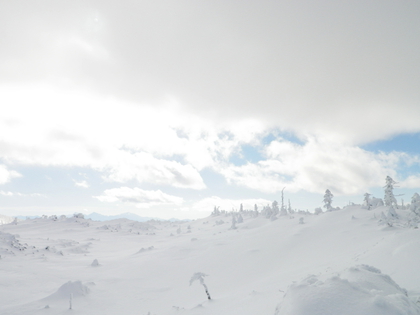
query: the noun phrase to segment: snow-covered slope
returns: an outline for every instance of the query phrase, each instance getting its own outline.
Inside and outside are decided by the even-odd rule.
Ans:
[[[420,259],[420,230],[398,226],[378,225],[378,219],[383,208],[368,211],[357,207],[348,207],[343,210],[314,215],[304,215],[303,224],[299,224],[300,215],[281,217],[275,221],[243,215],[245,221],[237,225],[237,229],[231,229],[231,216],[217,216],[185,223],[163,222],[136,222],[124,219],[104,222],[98,222],[77,218],[64,218],[60,220],[36,219],[0,226],[0,253],[1,257],[0,314],[67,314],[71,302],[72,314],[138,314],[142,315],[181,314],[239,314],[243,315],[268,314],[290,315],[337,314],[420,314],[416,301],[420,294],[420,274],[417,269]],[[190,279],[197,271],[207,275],[204,280],[212,299],[208,300],[203,286],[196,280],[190,286]]]

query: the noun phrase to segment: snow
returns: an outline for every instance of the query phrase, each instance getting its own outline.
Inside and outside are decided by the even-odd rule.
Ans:
[[[290,314],[301,315],[309,314],[316,315],[332,315],[336,314],[349,315],[357,314],[359,315],[414,314],[418,314],[419,310],[418,306],[407,297],[407,292],[401,288],[388,276],[381,273],[381,271],[373,267],[365,265],[348,268],[343,274],[330,277],[323,281],[318,276],[311,276],[298,283],[291,285],[283,301],[279,306],[277,314],[282,315]]]
[[[1,215],[0,216],[0,225],[2,224],[6,224],[10,223],[14,221],[14,218],[9,216]]]
[[[89,288],[80,281],[68,281],[68,282],[62,285],[57,291],[46,298],[44,299],[47,300],[52,300],[69,299],[70,295],[74,298],[78,297],[82,297],[86,296],[89,292]]]
[[[363,314],[375,315],[420,314],[418,299],[420,295],[420,274],[417,270],[420,259],[420,230],[396,223],[392,226],[379,224],[381,213],[386,211],[387,207],[378,207],[370,211],[359,206],[350,206],[340,210],[313,215],[280,216],[274,221],[242,211],[243,223],[236,223],[236,229],[231,229],[233,217],[230,213],[188,222],[167,222],[153,221],[142,223],[124,219],[102,222],[76,217],[54,220],[47,218],[30,219],[0,226],[0,261],[2,282],[0,286],[0,315],[55,314],[68,314],[71,295],[72,314],[118,314],[161,315],[250,314],[295,315]],[[212,299],[208,300],[202,285],[190,285],[191,277],[197,273],[206,274],[205,281]],[[400,218],[408,217],[409,210],[397,210]]]

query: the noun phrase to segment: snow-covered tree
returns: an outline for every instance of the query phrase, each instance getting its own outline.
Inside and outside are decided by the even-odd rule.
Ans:
[[[201,285],[205,288],[205,291],[209,300],[211,299],[207,286],[204,281],[204,277],[208,276],[207,275],[201,272],[198,272],[194,274],[190,280],[190,287],[192,283],[197,280],[200,281]]]
[[[214,209],[212,213],[210,214],[213,216],[219,216],[220,214],[220,212],[219,207],[214,206]]]
[[[272,207],[273,215],[277,215],[279,212],[278,202],[275,199],[272,203]]]
[[[333,209],[331,205],[332,201],[333,195],[328,188],[325,193],[323,203],[324,201],[324,206],[322,207],[326,208],[327,211],[332,211]]]
[[[288,209],[287,210],[289,214],[293,214],[294,212],[293,208],[292,210],[290,199],[288,199]]]
[[[278,202],[275,200],[272,202],[271,213],[270,219],[272,220],[276,220],[277,218],[277,216],[280,212],[278,205]]]
[[[319,214],[323,213],[322,209],[319,207],[315,209],[314,212],[315,215],[319,215]]]
[[[240,206],[240,210],[238,211],[243,212],[244,210],[243,209],[243,205],[241,202]]]
[[[370,198],[368,198],[372,195],[368,193],[365,193],[364,196],[364,204],[363,204],[369,211],[371,207],[372,206],[370,200]]]
[[[270,219],[272,217],[273,213],[273,212],[270,206],[268,205],[264,207],[262,211],[262,214],[268,219]]]
[[[398,208],[397,203],[397,201],[393,193],[394,184],[398,184],[389,176],[387,176],[386,179],[386,184],[384,187],[385,191],[384,202],[386,206],[388,206]]]
[[[235,213],[232,213],[232,224],[230,229],[237,229],[236,224],[237,222]]]
[[[283,216],[284,216],[288,214],[284,201],[284,191],[285,187],[282,189],[281,202],[280,215]]]
[[[73,297],[73,293],[70,293],[69,306],[69,310],[72,310],[72,303]]]
[[[410,206],[410,210],[415,213],[415,214],[420,215],[420,195],[417,193],[415,193],[412,197]]]

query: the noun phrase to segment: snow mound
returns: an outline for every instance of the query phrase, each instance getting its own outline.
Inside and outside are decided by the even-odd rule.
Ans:
[[[0,215],[0,225],[4,224],[8,224],[13,222],[15,219],[15,218],[3,215]]]
[[[348,269],[340,275],[331,277],[323,281],[316,276],[310,276],[299,283],[292,284],[285,295],[283,301],[276,310],[276,315],[352,315],[420,315],[420,307],[408,298],[406,290],[402,289],[387,275],[381,273],[381,271],[373,267],[365,265],[360,265]]]
[[[28,245],[26,244],[22,244],[18,239],[19,236],[17,235],[13,235],[8,233],[0,232],[0,245],[5,245],[5,246],[14,250],[23,251],[27,249],[28,247]]]
[[[83,285],[81,281],[73,281],[75,282],[68,281],[68,282],[64,284],[54,293],[46,298],[47,299],[69,299],[70,295],[75,298],[78,297],[86,296],[89,292],[90,291],[88,287],[84,285]]]

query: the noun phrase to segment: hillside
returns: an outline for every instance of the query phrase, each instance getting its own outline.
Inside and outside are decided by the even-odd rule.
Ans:
[[[370,211],[354,206],[342,210],[313,215],[283,216],[273,222],[261,216],[255,218],[244,214],[244,222],[236,225],[238,229],[230,229],[232,217],[223,215],[187,222],[137,222],[124,219],[100,222],[79,218],[33,219],[0,226],[0,247],[2,284],[0,288],[0,314],[8,315],[43,314],[68,314],[71,294],[72,314],[138,314],[142,315],[183,314],[240,314],[244,315],[267,314],[271,315],[342,314],[376,315],[391,314],[420,314],[416,301],[420,295],[420,274],[417,270],[420,257],[420,230],[396,224],[392,226],[377,224],[384,206]],[[212,299],[208,300],[200,281],[194,281],[190,286],[190,279],[196,271],[208,275],[204,279]],[[405,210],[398,213],[403,216],[410,211]],[[302,216],[304,224],[298,223]]]

